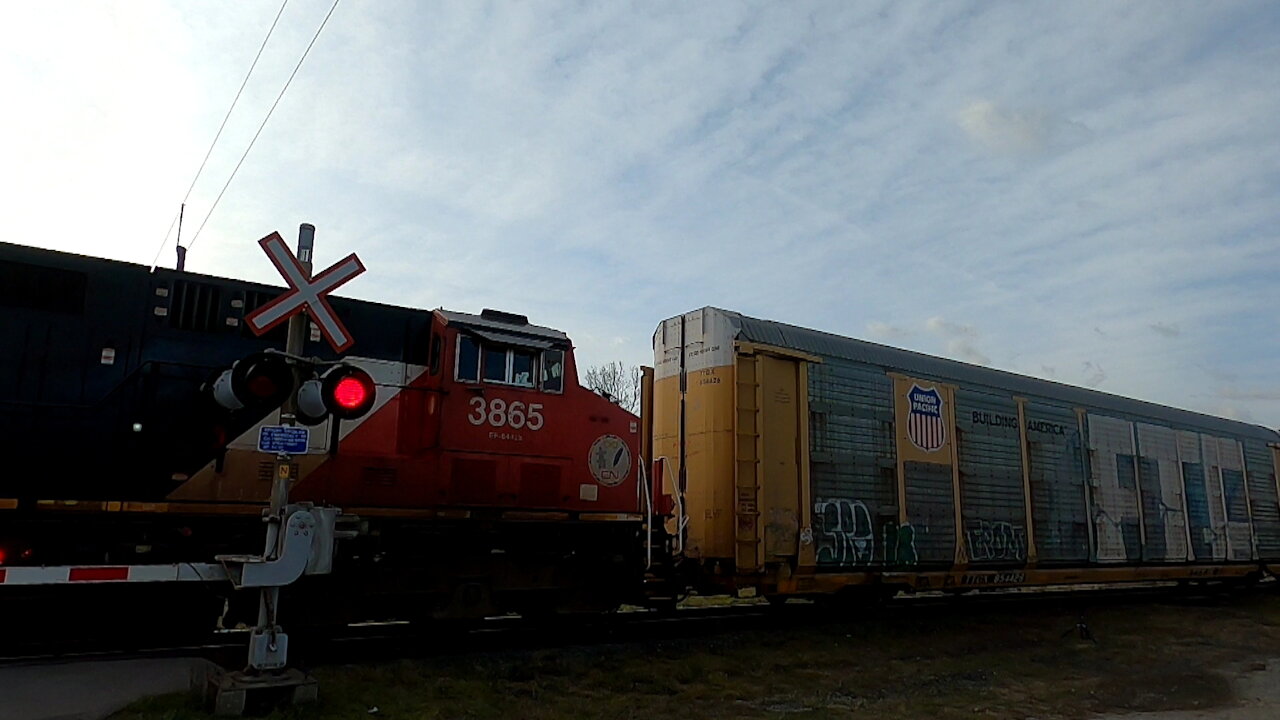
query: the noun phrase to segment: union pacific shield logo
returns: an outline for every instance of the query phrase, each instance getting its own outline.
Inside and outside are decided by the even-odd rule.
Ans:
[[[943,417],[943,400],[936,388],[923,389],[914,383],[907,394],[909,407],[908,422],[908,436],[913,443],[922,450],[929,452],[936,451],[943,447],[946,441],[945,425]]]

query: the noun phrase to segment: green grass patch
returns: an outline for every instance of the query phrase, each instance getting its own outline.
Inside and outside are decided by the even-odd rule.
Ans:
[[[1139,711],[1220,706],[1231,701],[1230,683],[1214,670],[1232,662],[1280,657],[1280,597],[1249,596],[1211,604],[1138,603],[1085,610],[1084,617],[1097,642],[1081,639],[1073,632],[1081,610],[995,604],[977,608],[932,608],[888,615],[850,610],[821,623],[786,629],[744,631],[695,639],[468,655],[361,666],[333,666],[315,670],[322,691],[319,705],[279,710],[271,718],[318,720],[362,718],[425,720],[452,718],[768,718],[1078,718],[1110,710]],[[116,715],[114,720],[202,720],[207,717],[185,696],[146,700]]]

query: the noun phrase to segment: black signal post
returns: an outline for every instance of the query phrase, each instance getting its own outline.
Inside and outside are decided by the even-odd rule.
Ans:
[[[276,455],[269,509],[269,520],[263,557],[276,558],[280,551],[280,536],[292,478],[292,454],[281,452]],[[265,632],[270,636],[269,649],[275,652],[280,590],[279,586],[261,589],[257,628],[254,633]],[[287,331],[286,356],[293,359],[302,356],[305,350],[308,319],[306,313],[298,312],[289,318]],[[308,223],[300,224],[296,256],[305,279],[310,281],[313,265],[314,237],[315,227]],[[285,427],[293,427],[296,421],[297,407],[296,393],[290,391],[281,405],[280,424]],[[301,369],[296,362],[290,362],[292,381],[289,388],[296,388],[301,382]],[[250,649],[249,670],[257,670],[257,653]]]
[[[219,708],[224,699],[228,709],[243,708],[245,692],[256,688],[293,686],[296,699],[300,692],[314,697],[315,679],[287,668],[288,636],[278,624],[280,589],[305,574],[330,572],[333,542],[328,543],[327,557],[315,557],[313,539],[322,531],[332,534],[339,510],[305,503],[289,504],[290,485],[295,482],[292,455],[309,452],[309,432],[297,424],[316,424],[332,416],[337,446],[336,425],[343,419],[355,419],[372,409],[375,392],[373,380],[363,369],[340,362],[328,363],[304,356],[309,323],[313,321],[337,353],[344,352],[355,342],[329,304],[328,293],[365,270],[354,253],[313,278],[314,225],[300,225],[296,256],[277,232],[258,241],[290,287],[284,294],[245,317],[246,325],[259,336],[288,321],[285,351],[269,350],[243,358],[213,384],[214,400],[232,412],[246,406],[260,412],[274,406],[280,407],[279,426],[261,426],[258,450],[274,454],[274,471],[268,511],[265,548],[261,556],[219,556],[238,587],[260,587],[258,622],[250,637],[246,671],[220,675],[216,680]],[[318,367],[334,365],[317,379]]]

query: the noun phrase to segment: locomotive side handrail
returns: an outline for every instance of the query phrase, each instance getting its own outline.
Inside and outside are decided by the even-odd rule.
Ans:
[[[674,490],[673,498],[676,509],[676,544],[673,550],[673,555],[679,555],[683,554],[686,533],[689,519],[685,512],[683,491],[677,484],[673,484]],[[670,460],[668,456],[663,456],[657,459],[663,466],[663,477],[670,477]]]
[[[645,544],[646,562],[645,567],[648,571],[652,566],[652,542],[654,515],[654,508],[651,484],[645,469],[646,465],[644,458],[638,457],[638,491],[642,493],[645,505],[645,519],[646,537]]]

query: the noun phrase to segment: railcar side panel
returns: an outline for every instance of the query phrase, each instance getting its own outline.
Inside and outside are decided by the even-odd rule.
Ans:
[[[971,564],[993,566],[1025,564],[1028,560],[1028,527],[1023,479],[1022,444],[1017,404],[1012,397],[963,388],[956,392],[958,449],[965,542]]]
[[[1090,559],[1091,537],[1086,507],[1087,496],[1083,438],[1076,414],[1072,409],[1038,401],[1029,401],[1024,408],[1027,434],[1027,449],[1036,547],[1039,562],[1045,566],[1083,564]]]
[[[1138,502],[1138,476],[1132,424],[1125,420],[1090,413],[1088,417],[1088,432],[1093,506],[1092,513],[1095,535],[1096,559],[1099,563],[1136,561],[1142,558],[1142,532],[1140,510]]]
[[[1226,556],[1225,536],[1216,530],[1215,517],[1220,514],[1221,508],[1211,501],[1219,495],[1212,492],[1203,456],[1199,433],[1180,430],[1176,432],[1188,510],[1192,560],[1206,561],[1213,560],[1224,560]],[[1218,512],[1214,511],[1214,507],[1219,507]]]
[[[948,566],[964,558],[958,531],[958,480],[955,462],[954,404],[953,387],[921,378],[894,375],[895,399],[895,423],[899,469],[901,506],[897,566]],[[929,409],[923,416],[915,411],[922,407]]]
[[[1280,501],[1277,497],[1276,470],[1271,449],[1263,443],[1251,439],[1243,442],[1251,513],[1259,558],[1271,561],[1280,559]]]
[[[1199,440],[1203,466],[1206,497],[1212,533],[1215,541],[1214,558],[1229,559],[1233,556],[1232,537],[1228,530],[1228,524],[1222,472],[1219,438],[1206,434],[1199,434]]]
[[[737,462],[735,349],[721,315],[696,312],[664,323],[655,335],[655,452],[667,469],[666,476],[679,486],[674,497],[684,498],[678,509],[688,521],[684,530],[673,525],[669,530],[680,538],[688,557],[724,559],[732,563],[735,559],[738,506],[735,487],[735,466]],[[755,512],[755,508],[744,508],[745,513]]]
[[[1241,561],[1254,559],[1252,526],[1248,512],[1249,503],[1248,494],[1244,476],[1244,464],[1241,444],[1235,439],[1215,437],[1218,448],[1219,472],[1222,489],[1225,526],[1229,550],[1229,559]]]
[[[811,467],[813,494],[813,533],[818,569],[835,571],[895,564],[892,549],[898,528],[898,499],[896,446],[892,408],[892,380],[883,372],[837,357],[823,363],[812,363],[809,370]]]
[[[1143,560],[1153,562],[1185,562],[1190,560],[1188,526],[1186,520],[1186,503],[1178,458],[1176,433],[1170,428],[1139,422],[1136,426],[1139,451],[1139,479],[1141,491],[1146,543]]]

